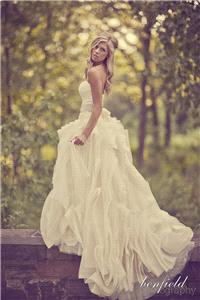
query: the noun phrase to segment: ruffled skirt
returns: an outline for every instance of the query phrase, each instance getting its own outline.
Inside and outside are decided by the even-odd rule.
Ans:
[[[158,206],[148,183],[133,165],[132,156],[129,143],[128,132],[116,118],[112,117],[107,109],[103,108],[101,116],[84,146],[75,145],[69,141],[75,136],[81,134],[90,116],[91,112],[80,112],[78,119],[67,124],[58,130],[59,139],[57,156],[52,179],[53,187],[45,200],[41,216],[40,227],[44,241],[48,248],[56,244],[61,252],[81,255],[81,261],[79,271],[79,278],[83,278],[88,285],[92,293],[115,300],[139,300],[146,299],[159,291],[155,287],[144,285],[148,281],[157,283],[172,278],[182,270],[188,260],[190,250],[195,246],[191,240],[193,235],[192,230],[164,211]]]

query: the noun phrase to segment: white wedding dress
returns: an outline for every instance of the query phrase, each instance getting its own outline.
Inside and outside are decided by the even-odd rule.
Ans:
[[[82,99],[81,109],[78,119],[67,124],[58,130],[59,142],[57,152],[57,158],[54,169],[52,182],[53,186],[44,203],[41,216],[40,225],[41,233],[48,249],[56,244],[61,252],[77,254],[81,256],[79,275],[89,286],[91,292],[102,297],[109,297],[109,299],[130,300],[146,299],[156,293],[156,289],[141,287],[143,280],[147,278],[156,282],[161,281],[165,278],[172,278],[182,270],[188,259],[194,244],[191,240],[194,232],[158,206],[148,183],[133,165],[128,135],[120,121],[110,115],[109,111],[104,107],[96,125],[84,146],[73,144],[70,140],[81,133],[90,117],[93,102],[89,81],[82,81],[78,89]]]

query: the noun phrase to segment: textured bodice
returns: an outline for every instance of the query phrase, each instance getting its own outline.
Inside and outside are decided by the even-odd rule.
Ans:
[[[85,80],[81,82],[79,86],[79,93],[81,97],[82,101],[81,108],[80,107],[80,112],[87,111],[92,111],[92,107],[93,103],[92,95],[90,83],[86,80]],[[102,96],[102,100],[103,102],[103,98]]]

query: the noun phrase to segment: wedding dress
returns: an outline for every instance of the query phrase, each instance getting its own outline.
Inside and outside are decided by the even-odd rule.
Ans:
[[[188,259],[194,244],[191,240],[194,232],[158,206],[148,183],[133,165],[132,156],[129,143],[128,132],[119,120],[111,116],[109,111],[104,107],[94,129],[84,145],[76,145],[69,141],[81,133],[90,117],[93,104],[90,83],[85,80],[79,85],[79,92],[82,99],[82,103],[78,119],[65,125],[58,130],[59,141],[57,151],[57,158],[54,168],[52,181],[53,187],[45,200],[41,215],[40,228],[45,243],[48,248],[57,245],[60,251],[66,253],[72,253],[81,256],[81,261],[79,269],[79,278],[83,278],[88,285],[92,293],[114,300],[140,300],[148,298],[157,292],[155,288],[144,286],[145,279],[163,282],[165,278],[172,278],[182,270]]]

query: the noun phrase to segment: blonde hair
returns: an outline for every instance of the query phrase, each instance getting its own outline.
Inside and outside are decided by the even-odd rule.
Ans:
[[[110,89],[112,81],[114,64],[114,52],[117,47],[118,47],[118,43],[117,39],[110,33],[108,32],[104,32],[100,34],[92,41],[91,46],[90,55],[88,59],[87,60],[87,66],[85,70],[85,76],[87,79],[87,72],[89,68],[93,66],[93,63],[91,57],[92,49],[97,46],[100,42],[105,42],[107,45],[108,50],[108,54],[105,60],[104,65],[105,65],[107,74],[106,81],[104,89],[108,95],[109,91],[110,93]]]

